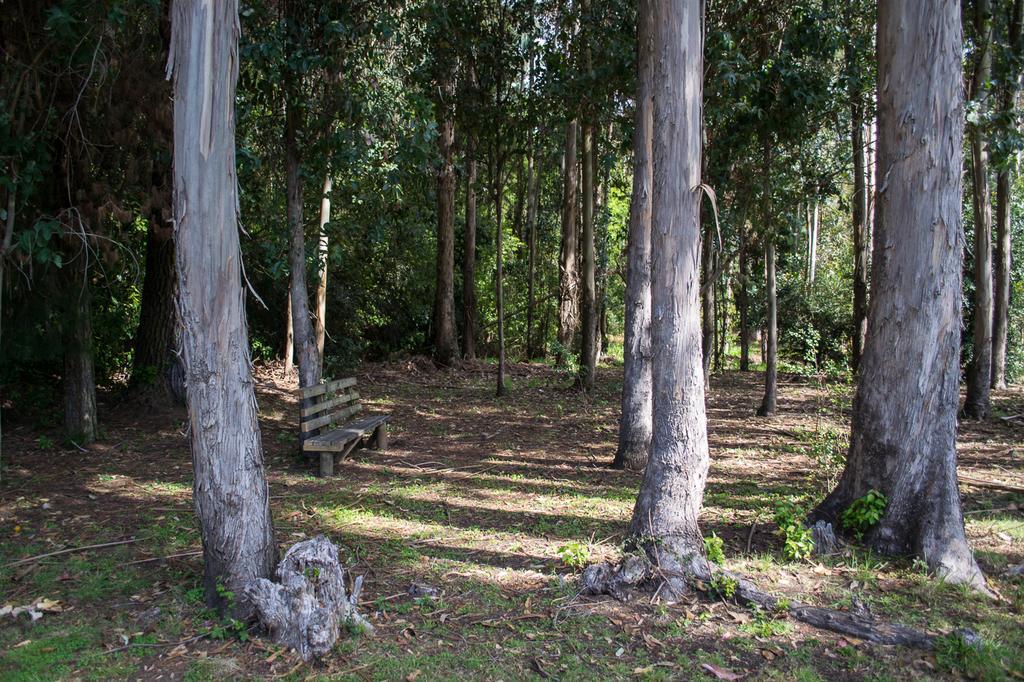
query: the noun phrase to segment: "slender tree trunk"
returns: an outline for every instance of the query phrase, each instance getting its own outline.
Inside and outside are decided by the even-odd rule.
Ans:
[[[742,224],[740,233],[739,262],[739,289],[737,300],[739,317],[740,349],[740,371],[749,371],[750,365],[749,287],[750,276],[749,267],[748,230],[746,224]]]
[[[330,222],[331,194],[333,187],[333,182],[330,174],[325,174],[320,212],[318,248],[318,280],[316,300],[316,307],[315,332],[318,364],[318,376],[323,374],[324,353],[326,332],[326,313],[329,243],[327,231]]]
[[[583,390],[589,392],[593,390],[596,370],[597,350],[596,269],[596,260],[594,230],[594,125],[586,120],[583,125],[583,144],[582,159],[583,175],[582,182],[583,204],[582,253],[583,262],[582,313],[582,339],[579,383]]]
[[[571,354],[579,322],[579,278],[577,272],[577,235],[576,224],[578,164],[576,151],[577,123],[575,119],[567,123],[564,157],[564,183],[562,209],[562,224],[560,264],[559,313],[558,338],[559,348],[556,354],[556,364],[563,367],[566,363],[566,352]]]
[[[880,522],[864,536],[867,545],[885,554],[918,555],[943,579],[984,589],[984,580],[966,539],[957,482],[955,445],[959,368],[962,240],[961,211],[962,138],[964,109],[961,81],[962,40],[958,2],[922,3],[910,0],[882,0],[878,13],[878,160],[886,179],[879,193],[873,256],[872,296],[867,335],[854,404],[850,450],[840,483],[818,509],[818,516],[835,521],[851,503],[873,489],[885,495],[888,503]]]
[[[993,329],[993,346],[991,388],[1006,388],[1006,367],[1011,279],[1011,205],[1012,201],[1011,190],[1012,174],[1017,164],[1015,158],[1004,160],[997,173],[996,226]],[[1018,91],[1021,73],[1018,67],[1008,67],[1002,77],[999,107],[1001,120],[1011,117]],[[1024,22],[1024,0],[1014,0],[1009,16],[1008,43],[1012,54],[1019,60],[1022,50],[1021,35]]]
[[[65,414],[64,419],[64,434],[80,446],[94,442],[98,436],[98,422],[93,352],[93,340],[91,318],[91,289],[85,264],[86,252],[84,248],[72,259],[67,269],[69,287],[63,333],[64,367],[63,381]]]
[[[771,416],[775,414],[777,403],[777,304],[775,246],[774,241],[769,237],[765,248],[766,270],[766,324],[767,328],[765,354],[765,391],[761,405],[757,411],[757,416]]]
[[[235,88],[237,80],[239,26],[236,0],[208,3],[174,0],[172,63],[174,76],[174,204],[179,313],[182,326],[181,345],[188,381],[189,430],[194,470],[193,498],[200,525],[204,556],[204,583],[208,605],[233,610],[236,617],[245,619],[253,613],[244,588],[256,578],[269,578],[277,560],[250,363],[241,272],[235,156]],[[224,590],[234,593],[233,604],[224,599]]]
[[[868,301],[868,262],[870,242],[868,235],[868,196],[865,141],[863,133],[864,127],[863,105],[858,94],[851,85],[851,131],[853,155],[853,190],[852,205],[854,265],[853,300],[853,330],[851,366],[854,374],[858,373],[867,329]]]
[[[300,117],[294,86],[290,86],[286,110],[285,138],[287,214],[290,233],[289,263],[290,273],[290,295],[294,344],[299,368],[299,385],[304,388],[319,383],[321,363],[317,355],[315,336],[310,318],[309,301],[306,279],[305,233],[303,219],[303,208],[301,158],[297,138]]]
[[[528,180],[527,216],[528,268],[528,298],[526,344],[526,355],[528,361],[533,359],[536,353],[534,343],[535,310],[536,294],[537,225],[539,194],[539,182],[542,171],[542,156],[537,155],[535,149],[530,158]]]
[[[652,309],[651,338],[653,374],[653,432],[651,450],[628,533],[635,544],[641,546],[666,577],[665,594],[670,598],[686,591],[686,576],[709,577],[709,568],[704,555],[704,543],[697,523],[709,462],[701,362],[699,293],[700,285],[700,186],[701,180],[702,4],[701,0],[654,0],[653,113]]]
[[[810,213],[809,228],[808,253],[808,283],[812,285],[816,277],[817,263],[817,248],[819,224],[819,205],[817,196],[814,196],[813,205],[809,206]]]
[[[438,140],[440,155],[440,166],[437,177],[437,245],[436,286],[433,321],[434,341],[434,359],[441,366],[450,366],[456,360],[458,349],[455,327],[454,302],[454,232],[455,174],[453,161],[454,131],[453,115],[454,97],[454,76],[450,74],[441,87],[442,94],[441,101],[437,103],[438,115]]]
[[[474,360],[476,356],[475,347],[477,310],[475,278],[476,260],[477,205],[476,196],[477,164],[476,157],[476,138],[472,134],[468,138],[465,156],[466,170],[465,242],[464,246],[463,269],[463,355],[466,360]]]
[[[175,251],[171,227],[160,223],[160,210],[154,210],[150,217],[150,223],[147,233],[145,269],[140,307],[140,317],[134,340],[134,349],[131,380],[131,386],[163,399],[170,399],[175,393],[171,385],[171,366],[175,359],[175,329],[177,325],[175,307],[176,280],[175,267]]]
[[[638,63],[636,119],[633,142],[633,182],[627,240],[627,277],[625,297],[624,354],[624,374],[618,447],[611,467],[641,470],[646,465],[652,437],[651,316],[651,222],[653,177],[652,154],[653,105],[652,98],[653,0],[641,0],[638,5]]]
[[[714,342],[714,325],[715,317],[714,294],[714,244],[713,223],[709,221],[705,226],[701,246],[701,258],[702,282],[701,289],[702,369],[706,391],[709,385],[711,361]]]
[[[982,124],[970,124],[968,128],[971,149],[972,201],[974,220],[974,295],[972,360],[967,371],[967,387],[964,411],[966,416],[981,420],[987,419],[990,411],[990,390],[992,371],[993,293],[992,276],[992,216],[988,174],[989,168],[988,144]],[[980,117],[984,118],[988,101],[987,86],[991,71],[991,53],[992,21],[990,0],[975,0],[974,26],[977,52],[970,88],[970,99],[978,105]]]
[[[719,308],[721,312],[720,317],[720,332],[718,338],[718,352],[716,359],[715,368],[719,372],[726,361],[729,348],[729,333],[731,324],[729,303],[732,296],[732,291],[731,276],[727,273],[723,278],[721,289],[720,288]]]
[[[291,294],[289,285],[286,308],[286,332],[284,356],[284,371],[286,376],[290,376],[294,369],[294,361],[295,357],[294,348],[294,327],[292,319],[293,315]]]
[[[496,162],[496,172],[493,181],[495,185],[494,199],[496,239],[496,261],[495,284],[498,342],[498,362],[496,395],[500,397],[506,393],[505,380],[505,351],[504,318],[503,267],[503,239],[502,208],[504,189],[501,179],[502,175],[502,166],[501,162]]]

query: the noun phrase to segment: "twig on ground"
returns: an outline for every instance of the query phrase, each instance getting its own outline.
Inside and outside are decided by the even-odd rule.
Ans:
[[[201,555],[203,549],[199,549],[186,552],[162,556],[153,557],[129,562],[125,565],[129,566],[170,559],[177,558]]]
[[[11,567],[36,561],[42,559],[65,554],[85,551],[110,547],[132,543],[137,541],[137,537],[125,540],[96,544],[66,549],[34,556],[18,560],[5,564],[4,567]]]
[[[747,538],[746,542],[745,553],[747,554],[751,553],[752,539],[756,531],[757,525],[758,525],[756,519],[752,524],[749,532]]]
[[[112,649],[105,650],[100,653],[109,654],[133,648],[155,648],[172,647],[186,644],[194,642],[209,636],[210,632],[204,632],[189,638],[175,642],[157,643],[133,643]]]

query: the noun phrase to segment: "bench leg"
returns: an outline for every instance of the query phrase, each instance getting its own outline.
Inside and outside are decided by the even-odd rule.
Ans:
[[[320,459],[319,472],[321,477],[330,477],[333,475],[334,461],[334,452],[320,452]]]
[[[387,423],[385,422],[377,426],[374,432],[374,447],[379,450],[387,450]]]

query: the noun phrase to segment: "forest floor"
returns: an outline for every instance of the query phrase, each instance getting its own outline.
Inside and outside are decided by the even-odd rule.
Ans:
[[[980,652],[948,637],[935,652],[877,646],[699,595],[684,604],[628,604],[577,595],[578,564],[617,557],[639,483],[639,474],[605,469],[615,450],[621,367],[602,366],[595,395],[584,398],[562,374],[544,364],[512,365],[507,398],[493,397],[493,365],[481,363],[447,373],[414,361],[362,367],[357,376],[369,409],[393,414],[389,450],[359,450],[327,480],[314,477],[315,464],[297,455],[295,386],[272,367],[260,368],[258,392],[275,530],[282,547],[323,532],[335,542],[349,571],[365,578],[361,609],[376,626],[376,636],[348,636],[324,662],[310,665],[210,613],[202,604],[202,565],[191,499],[191,468],[183,412],[154,410],[109,394],[102,405],[103,440],[85,450],[62,442],[45,416],[5,422],[0,523],[0,606],[35,605],[42,617],[0,615],[0,680],[245,678],[386,680],[651,679],[803,679],[1024,678],[1024,581],[1000,576],[1007,565],[1024,563],[1024,496],[963,485],[968,534],[1000,598],[989,600],[931,580],[916,563],[853,550],[830,560],[786,561],[772,516],[774,500],[791,496],[819,500],[839,472],[851,387],[783,374],[777,417],[755,418],[762,376],[732,371],[713,376],[708,402],[711,465],[701,528],[724,539],[725,565],[778,595],[837,609],[863,603],[877,616],[938,634],[969,626],[984,638]],[[961,474],[1024,486],[1024,419],[960,424]],[[996,392],[997,415],[1024,414],[1024,389]],[[132,542],[10,566],[10,562],[39,554],[122,539]],[[439,588],[439,598],[411,597],[408,590],[413,581]]]

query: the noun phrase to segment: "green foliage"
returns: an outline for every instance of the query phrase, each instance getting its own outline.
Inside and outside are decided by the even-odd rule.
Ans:
[[[859,540],[879,522],[883,516],[888,502],[886,497],[876,490],[872,489],[866,495],[853,501],[848,508],[841,513],[840,520],[844,529],[852,534]]]
[[[801,502],[793,498],[777,499],[774,505],[774,514],[773,518],[778,527],[777,533],[783,538],[783,556],[790,560],[803,560],[810,556],[814,547],[811,529],[806,527],[803,522],[806,517],[807,512]]]
[[[709,584],[710,591],[721,599],[730,600],[735,596],[738,586],[738,582],[734,579],[722,574],[715,574],[712,578]]]
[[[711,535],[704,538],[704,544],[706,557],[710,562],[721,565],[724,561],[724,542],[722,538],[718,537],[716,533],[712,531]]]
[[[561,545],[557,550],[558,556],[565,565],[575,570],[581,570],[589,564],[591,557],[591,553],[589,547],[584,543],[574,542]]]
[[[788,622],[775,617],[756,604],[753,608],[754,617],[752,622],[742,625],[741,629],[757,637],[766,639],[787,634],[792,630],[792,625]]]

